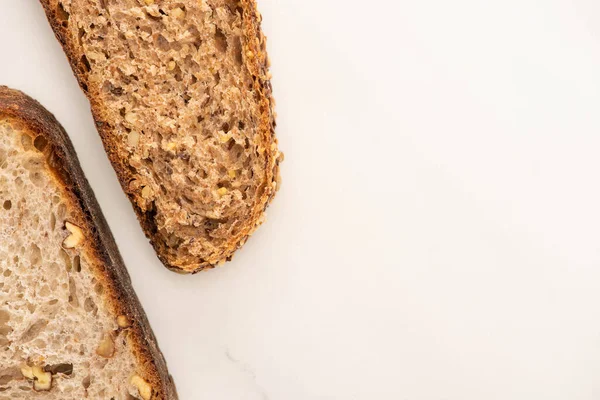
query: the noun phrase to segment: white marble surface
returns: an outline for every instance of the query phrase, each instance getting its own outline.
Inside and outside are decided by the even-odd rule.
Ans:
[[[592,400],[600,397],[600,5],[595,0],[391,0],[353,1],[331,0],[260,0],[272,61],[279,116],[279,138],[286,155],[282,190],[270,210],[268,221],[227,267],[192,277],[178,276],[162,268],[146,241],[104,155],[86,103],[36,0],[0,0],[0,82],[26,91],[52,110],[70,133],[88,177],[114,233],[183,399],[248,400]]]

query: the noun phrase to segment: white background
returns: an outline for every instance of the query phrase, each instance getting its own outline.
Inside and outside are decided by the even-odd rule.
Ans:
[[[594,400],[600,397],[600,4],[597,0],[368,0],[260,0],[272,63],[279,116],[278,136],[285,155],[282,189],[269,211],[268,221],[226,267],[194,276],[179,276],[162,268],[147,242],[105,156],[86,102],[36,0],[0,0],[0,82],[26,91],[54,112],[70,134],[86,173],[109,222],[183,399],[244,400]]]

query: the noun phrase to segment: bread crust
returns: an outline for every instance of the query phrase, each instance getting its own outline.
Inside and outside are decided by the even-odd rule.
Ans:
[[[75,39],[70,34],[58,11],[58,0],[40,0],[56,37],[61,44],[79,84],[90,102],[93,117],[107,154],[116,173],[122,188],[129,198],[143,230],[164,266],[175,272],[193,274],[231,260],[235,251],[244,245],[250,236],[264,220],[265,211],[277,192],[280,184],[279,166],[284,156],[278,149],[278,143],[275,134],[275,105],[269,71],[270,64],[266,50],[266,38],[262,32],[260,25],[262,17],[257,8],[256,0],[240,0],[240,6],[243,11],[243,53],[252,56],[244,57],[244,65],[254,77],[254,90],[258,96],[261,113],[257,117],[260,136],[264,144],[266,157],[265,167],[266,175],[263,194],[253,205],[241,229],[242,234],[230,239],[224,243],[219,260],[201,260],[191,263],[185,258],[170,257],[167,246],[157,239],[157,228],[152,214],[144,212],[135,202],[135,194],[128,184],[135,177],[128,167],[128,160],[121,157],[116,139],[109,122],[108,113],[101,103],[99,93],[101,89],[88,80],[88,68],[82,60],[82,54]]]
[[[84,237],[92,239],[86,242],[86,249],[103,269],[95,272],[97,278],[103,282],[109,304],[117,315],[125,315],[131,323],[128,336],[132,342],[137,360],[142,369],[140,372],[156,391],[152,399],[178,400],[173,378],[168,373],[165,359],[161,352],[143,309],[133,289],[129,275],[117,247],[111,232],[79,163],[76,153],[70,140],[64,129],[52,114],[36,101],[23,93],[0,85],[0,117],[7,118],[23,126],[34,137],[41,136],[46,139],[48,144],[44,150],[48,160],[47,164],[59,185],[65,188],[71,207],[80,211],[81,218],[76,222],[84,232]]]

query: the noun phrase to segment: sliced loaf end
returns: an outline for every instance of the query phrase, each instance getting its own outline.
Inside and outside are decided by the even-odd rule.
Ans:
[[[260,27],[261,17],[253,0],[41,0],[53,27],[66,52],[82,87],[89,97],[98,128],[110,159],[146,233],[165,266],[180,272],[197,272],[228,260],[263,220],[265,210],[278,188],[280,154],[275,136],[275,116],[265,39]]]

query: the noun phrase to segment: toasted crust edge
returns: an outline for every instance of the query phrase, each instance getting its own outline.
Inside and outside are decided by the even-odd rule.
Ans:
[[[167,247],[156,238],[156,226],[151,215],[143,212],[137,205],[128,184],[133,176],[127,165],[127,161],[119,157],[110,127],[104,117],[105,111],[95,96],[99,89],[93,87],[87,76],[86,67],[82,62],[76,46],[72,41],[65,26],[58,16],[55,4],[58,0],[40,0],[50,24],[57,39],[61,44],[80,86],[90,102],[93,117],[107,154],[123,190],[128,196],[142,228],[164,266],[173,271],[185,274],[194,274],[206,269],[212,268],[221,263],[232,259],[235,251],[242,247],[259,225],[263,222],[266,209],[273,199],[280,185],[279,165],[284,156],[278,149],[278,143],[275,134],[275,102],[273,98],[269,72],[270,63],[266,50],[266,38],[262,32],[260,25],[262,17],[258,10],[256,0],[240,0],[243,13],[243,27],[245,43],[243,43],[244,62],[252,75],[258,77],[254,81],[254,89],[259,93],[261,113],[259,123],[261,136],[265,143],[266,162],[265,169],[267,173],[264,194],[254,206],[247,220],[241,239],[233,238],[225,244],[221,257],[217,260],[201,260],[193,264],[168,256]],[[253,57],[246,57],[250,52]]]
[[[178,400],[174,382],[167,369],[166,362],[138,298],[133,289],[130,278],[107,223],[79,163],[75,150],[65,130],[52,114],[39,103],[22,92],[0,85],[0,117],[8,118],[24,125],[32,135],[44,137],[48,141],[47,150],[51,151],[55,161],[52,166],[47,164],[56,179],[67,191],[71,205],[80,210],[82,217],[82,227],[86,237],[92,238],[88,248],[104,270],[96,272],[98,278],[102,279],[107,289],[108,300],[118,315],[126,315],[132,323],[129,329],[129,338],[133,338],[133,344],[138,362],[143,368],[142,374],[152,385],[155,391],[153,399]]]

